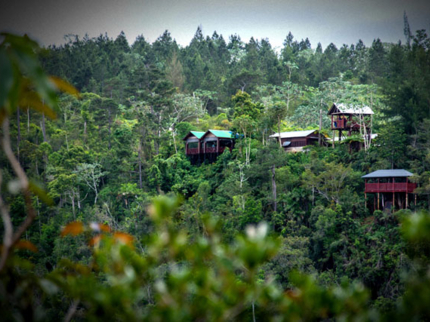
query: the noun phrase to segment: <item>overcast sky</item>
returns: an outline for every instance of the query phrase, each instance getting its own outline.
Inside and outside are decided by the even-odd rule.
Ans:
[[[64,34],[76,34],[83,37],[87,32],[91,38],[106,32],[114,39],[123,30],[131,45],[140,33],[152,43],[167,29],[180,45],[185,46],[189,44],[198,26],[202,27],[204,35],[211,35],[215,30],[227,40],[231,34],[237,34],[247,43],[252,36],[257,39],[268,38],[273,47],[280,47],[289,31],[299,40],[308,37],[314,49],[319,41],[325,48],[331,41],[337,45],[356,43],[360,39],[370,46],[374,38],[379,38],[385,42],[404,42],[403,27],[403,12],[407,13],[412,33],[419,29],[430,30],[430,0],[292,0],[238,0],[234,1],[182,0],[171,1],[165,0],[68,0],[9,0],[5,6],[5,0],[0,7],[0,31],[27,33],[44,45],[64,43]]]

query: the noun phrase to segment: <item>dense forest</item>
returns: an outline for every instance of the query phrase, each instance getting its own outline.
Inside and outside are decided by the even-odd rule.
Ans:
[[[289,32],[279,53],[267,39],[243,41],[237,34],[226,39],[220,34],[204,37],[199,27],[188,46],[180,47],[166,30],[152,45],[141,35],[130,46],[123,32],[114,39],[105,34],[95,38],[68,35],[66,44],[41,48],[27,38],[5,35],[0,47],[0,97],[2,129],[0,200],[3,244],[0,268],[0,306],[6,320],[213,320],[426,320],[430,317],[429,298],[430,175],[430,39],[424,29],[412,34],[405,16],[405,43],[384,43],[377,39],[368,47],[361,41],[338,48],[333,44],[312,46],[308,39],[298,40]],[[276,132],[312,129],[318,130],[322,110],[322,134],[331,138],[330,120],[326,113],[335,102],[370,107],[374,111],[373,132],[379,134],[369,147],[351,150],[351,139],[326,146],[313,146],[302,153],[287,153],[269,136]],[[406,169],[414,174],[411,180],[417,184],[417,204],[411,203],[409,210],[370,212],[365,203],[363,175],[379,169]],[[189,131],[228,130],[238,134],[234,150],[219,155],[216,161],[193,165],[185,154],[183,139]]]

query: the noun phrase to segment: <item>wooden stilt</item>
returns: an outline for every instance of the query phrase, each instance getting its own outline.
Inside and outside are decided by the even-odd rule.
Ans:
[[[380,201],[380,195],[378,191],[377,196],[377,210],[380,210],[380,205],[379,207]]]
[[[333,129],[333,135],[332,144],[332,148],[336,147],[335,146],[335,132]]]
[[[417,194],[415,194],[414,197],[415,200],[414,204],[416,207],[417,201]]]
[[[376,200],[375,195],[373,199],[374,199],[374,206],[373,211],[377,210],[376,209]]]
[[[393,192],[393,199],[392,208],[394,214],[395,204],[395,192]]]
[[[365,210],[367,207],[367,195],[365,191]]]
[[[409,205],[408,202],[408,179],[406,176],[406,203],[405,208],[407,209]]]

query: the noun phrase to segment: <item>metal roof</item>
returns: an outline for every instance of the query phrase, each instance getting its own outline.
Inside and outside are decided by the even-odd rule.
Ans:
[[[338,103],[339,104],[334,103],[332,107],[330,109],[328,113],[328,115],[335,114],[359,114],[370,115],[375,114],[369,106],[359,106],[350,104]]]
[[[305,137],[317,131],[315,130],[308,130],[306,131],[299,131],[285,132],[281,132],[280,135],[281,138],[290,138]],[[275,133],[275,134],[269,136],[272,138],[277,138],[279,137],[279,133]]]
[[[219,130],[208,130],[205,134],[209,132],[216,136],[216,137],[221,138],[227,138],[231,139],[232,137],[232,133],[231,131]]]
[[[378,170],[363,176],[361,177],[364,178],[375,178],[394,177],[409,177],[414,175],[410,172],[406,170],[402,169],[391,169],[389,170]]]
[[[190,133],[191,133],[199,139],[205,134],[205,132],[195,131],[190,131]]]
[[[194,136],[198,138],[196,139],[200,139],[205,133],[206,132],[196,131],[190,131],[183,139],[183,140],[187,140],[189,136],[193,135]]]

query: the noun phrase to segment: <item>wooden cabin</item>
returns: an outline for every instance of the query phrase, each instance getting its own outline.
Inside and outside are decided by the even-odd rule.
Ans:
[[[202,136],[201,140],[203,157],[203,160],[209,160],[209,162],[213,162],[217,159],[218,155],[222,154],[225,149],[229,149],[231,153],[234,146],[234,140],[232,131],[216,130],[209,130]]]
[[[414,191],[417,187],[417,183],[413,183],[408,180],[413,174],[408,171],[401,169],[393,169],[389,170],[378,170],[361,177],[365,179],[365,192],[366,208],[367,206],[367,194],[373,194],[373,208],[371,204],[369,208],[375,210],[385,210],[404,209],[409,207],[410,195],[414,193]],[[414,198],[415,206],[416,204],[417,197],[415,193]]]
[[[234,146],[234,140],[233,135],[231,131],[217,130],[209,130],[205,132],[192,131],[185,136],[183,140],[185,141],[186,154],[190,159],[193,164],[199,163],[208,160],[211,162],[215,161],[217,157],[227,149],[231,152]]]
[[[334,103],[327,114],[331,117],[331,128],[333,132],[333,142],[335,139],[335,131],[338,131],[338,141],[342,140],[342,132],[350,136],[355,132],[360,132],[365,135],[369,135],[370,139],[372,132],[372,120],[374,112],[367,106],[358,106],[343,104],[338,104]]]
[[[183,139],[184,142],[185,140],[185,153],[190,159],[193,164],[197,162],[200,158],[201,149],[201,145],[200,141],[201,137],[205,134],[205,132],[197,131],[190,131]]]
[[[200,153],[200,141],[201,137],[205,134],[205,132],[195,131],[190,131],[184,138],[186,150],[186,155],[195,155]]]
[[[303,147],[311,145],[317,145],[319,141],[320,136],[320,143],[325,143],[326,139],[322,134],[319,134],[317,130],[309,130],[307,131],[297,131],[276,133],[270,136],[270,138],[275,138],[279,142],[280,139],[282,146],[286,152],[299,152],[303,151]]]

